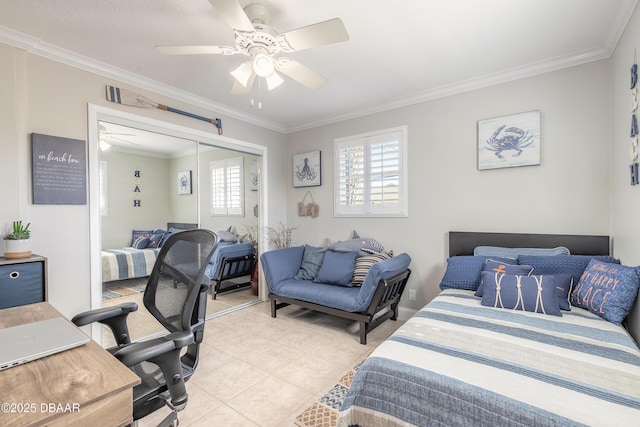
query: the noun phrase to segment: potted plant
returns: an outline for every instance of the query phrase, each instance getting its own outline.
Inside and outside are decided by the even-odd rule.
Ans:
[[[30,257],[32,253],[31,251],[29,223],[25,226],[21,221],[14,221],[11,232],[7,233],[4,237],[4,257],[8,259],[17,259]]]

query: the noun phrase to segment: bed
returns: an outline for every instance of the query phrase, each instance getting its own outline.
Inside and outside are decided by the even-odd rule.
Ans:
[[[454,288],[445,289],[377,348],[360,366],[345,397],[338,421],[338,426],[468,425],[570,426],[575,425],[636,425],[640,419],[640,351],[626,329],[586,309],[573,306],[561,316],[482,305],[474,290]],[[552,267],[574,257],[609,254],[608,236],[571,236],[450,232],[449,237],[449,257],[464,257],[473,254],[474,248],[484,245],[529,248],[567,247],[573,255],[554,261],[550,257]]]
[[[157,255],[159,252],[159,248],[140,249],[136,249],[132,247],[126,247],[115,249],[105,249],[101,251],[102,265],[102,282],[108,282],[149,276],[154,266]]]

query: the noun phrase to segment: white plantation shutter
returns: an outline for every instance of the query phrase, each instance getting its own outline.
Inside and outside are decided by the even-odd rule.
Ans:
[[[223,160],[210,162],[211,188],[211,215],[244,216],[244,204],[243,161],[242,157],[237,157]]]
[[[336,157],[335,166],[335,216],[407,216],[406,178],[407,174],[406,157],[406,126],[367,134],[334,140],[334,149]]]

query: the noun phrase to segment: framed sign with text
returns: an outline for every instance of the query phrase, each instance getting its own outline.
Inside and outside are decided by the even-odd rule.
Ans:
[[[86,155],[86,141],[33,133],[31,137],[32,149],[32,170],[33,204],[52,204],[85,205],[87,201],[87,178]]]

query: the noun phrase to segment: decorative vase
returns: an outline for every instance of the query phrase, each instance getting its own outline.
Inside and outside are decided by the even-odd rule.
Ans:
[[[8,259],[14,259],[27,258],[32,255],[30,239],[15,240],[5,239],[4,242],[4,257]]]

